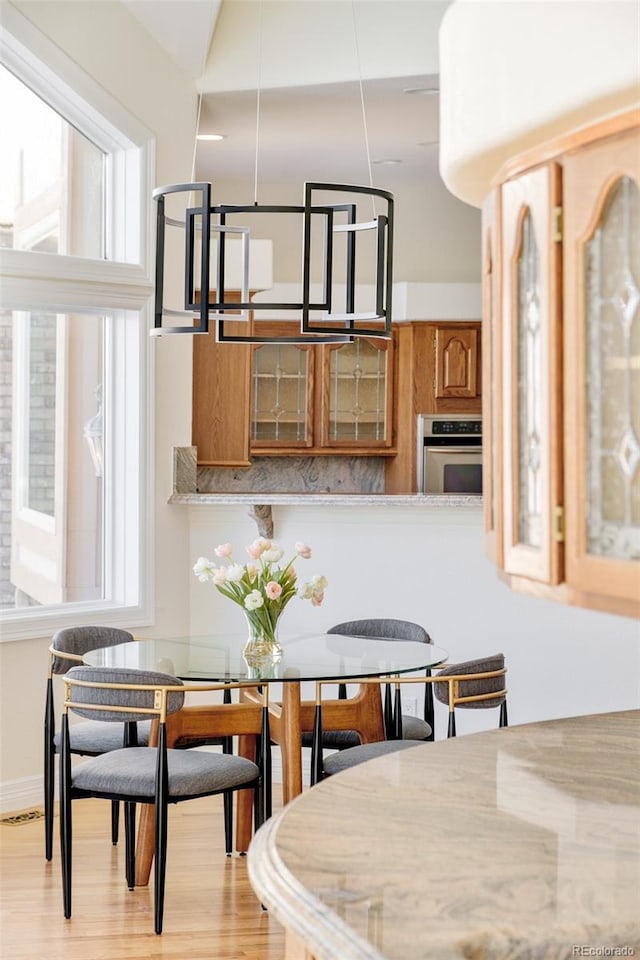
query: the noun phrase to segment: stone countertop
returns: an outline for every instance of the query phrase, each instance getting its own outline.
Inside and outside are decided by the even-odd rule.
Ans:
[[[467,495],[429,495],[413,494],[401,495],[367,494],[295,493],[200,493],[196,492],[182,493],[175,492],[168,499],[168,503],[194,506],[236,504],[250,504],[315,506],[313,505],[350,506],[359,505],[372,506],[379,505],[408,507],[461,508],[482,509],[482,497]]]
[[[249,876],[259,899],[288,930],[288,957],[329,960],[567,960],[582,947],[592,955],[637,955],[640,950],[640,710],[530,724],[426,744],[355,767],[308,790],[261,828],[249,849]]]

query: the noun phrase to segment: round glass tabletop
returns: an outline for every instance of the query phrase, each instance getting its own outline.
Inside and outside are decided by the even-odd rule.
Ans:
[[[141,639],[107,648],[99,648],[84,655],[83,662],[88,665],[124,667],[164,672],[185,680],[202,681],[238,681],[247,680],[266,681],[347,680],[351,678],[383,676],[396,673],[406,673],[442,665],[447,659],[447,651],[433,645],[413,642],[332,634],[311,634],[281,638],[284,651],[280,660],[267,662],[261,667],[249,666],[242,656],[247,636],[231,635],[181,637],[167,639]]]

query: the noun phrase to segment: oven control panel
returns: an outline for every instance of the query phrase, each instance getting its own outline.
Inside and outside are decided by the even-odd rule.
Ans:
[[[462,420],[440,419],[430,418],[430,422],[424,425],[431,428],[430,435],[435,436],[444,435],[482,435],[482,423],[481,419],[470,419]],[[425,436],[429,435],[425,430]]]

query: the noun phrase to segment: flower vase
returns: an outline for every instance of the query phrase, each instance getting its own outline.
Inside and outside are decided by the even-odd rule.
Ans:
[[[248,639],[243,651],[243,656],[249,667],[259,667],[265,664],[278,662],[282,657],[283,649],[277,635],[277,623],[268,627],[257,620],[247,615]]]

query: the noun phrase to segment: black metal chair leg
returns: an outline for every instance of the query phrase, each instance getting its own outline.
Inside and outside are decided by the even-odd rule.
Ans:
[[[455,716],[454,711],[450,711],[449,715],[448,730],[447,737],[452,738],[456,736],[456,727]]]
[[[499,727],[508,727],[507,703],[505,699],[500,706],[500,710]]]
[[[156,794],[157,800],[155,811],[155,856],[154,911],[154,928],[156,934],[162,934],[166,871],[168,808],[168,770],[166,750],[166,734],[165,725],[161,723],[159,738]]]
[[[125,802],[124,806],[125,810],[125,851],[126,877],[127,885],[129,890],[134,890],[135,886],[135,839],[136,829],[135,825],[136,809],[135,803]]]
[[[67,920],[71,917],[72,899],[72,820],[70,788],[71,778],[71,763],[68,749],[68,718],[65,714],[61,733],[60,774],[60,843],[64,915]],[[65,750],[65,741],[67,745]]]
[[[223,796],[224,816],[224,822],[225,844],[226,856],[231,856],[233,851],[233,793],[230,791],[226,791]]]
[[[435,741],[435,715],[434,708],[433,687],[431,683],[425,685],[424,719],[429,725],[431,729],[431,734],[427,737],[427,741]],[[425,676],[430,677],[432,674],[431,668],[426,669]]]
[[[47,685],[44,726],[44,808],[45,830],[45,856],[47,861],[52,861],[53,843],[54,798],[55,782],[55,757],[54,734],[54,715],[52,679],[48,678]]]
[[[322,742],[323,738],[322,721],[322,709],[320,703],[317,703],[315,708],[312,738],[310,780],[311,787],[323,779],[323,749]]]
[[[387,740],[394,739],[394,714],[393,710],[391,684],[387,683],[384,689],[384,722],[385,736]]]
[[[227,856],[231,856],[233,851],[233,795],[231,791],[226,791],[223,796],[224,814],[225,848]],[[232,737],[224,737],[222,744],[223,753],[230,755],[233,751],[233,742]],[[231,695],[229,690],[224,690],[224,702],[231,703]]]
[[[118,801],[112,801],[111,806],[111,824],[112,844],[117,846],[119,834],[119,823],[120,809]]]

